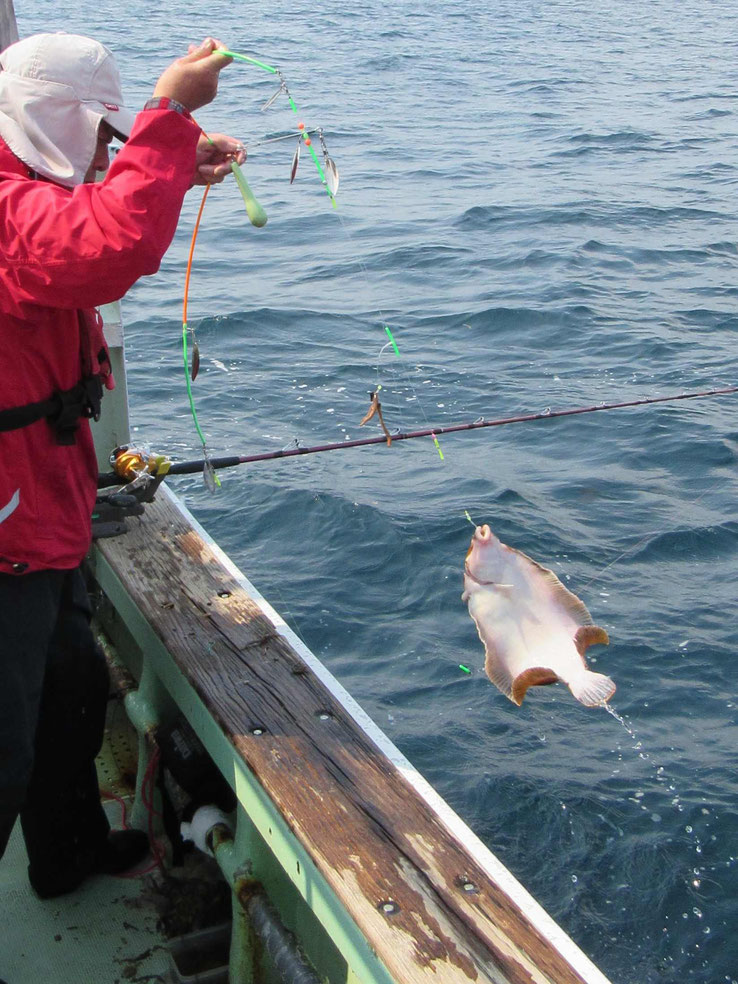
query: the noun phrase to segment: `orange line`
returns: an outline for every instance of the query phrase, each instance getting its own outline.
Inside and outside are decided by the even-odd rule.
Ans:
[[[187,325],[188,301],[189,287],[193,258],[199,227],[210,185],[206,184],[193,232],[187,265],[184,289],[183,308],[183,324]]]

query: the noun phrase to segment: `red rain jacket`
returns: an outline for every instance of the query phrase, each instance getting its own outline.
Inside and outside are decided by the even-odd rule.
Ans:
[[[183,200],[195,170],[195,149],[200,131],[195,123],[175,111],[158,109],[140,112],[128,141],[116,157],[102,182],[68,189],[34,177],[0,139],[0,243],[2,270],[0,281],[0,410],[48,399],[56,391],[72,388],[86,371],[100,372],[108,389],[112,386],[97,306],[119,299],[142,275],[155,273],[174,235]],[[45,569],[69,569],[78,566],[90,546],[91,513],[96,495],[97,465],[88,421],[81,418],[74,445],[60,446],[46,419],[16,430],[0,432],[0,573],[23,573]]]

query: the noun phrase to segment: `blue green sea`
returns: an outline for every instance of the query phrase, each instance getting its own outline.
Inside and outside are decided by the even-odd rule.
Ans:
[[[189,320],[200,340],[201,369],[192,391],[211,453],[252,453],[380,434],[376,421],[358,426],[379,384],[386,424],[403,430],[712,388],[736,382],[738,279],[738,47],[735,3],[527,0],[284,3],[188,5],[37,0],[16,5],[21,34],[59,28],[93,35],[115,49],[131,105],[141,105],[167,63],[208,34],[282,69],[300,116],[282,99],[260,112],[277,87],[273,74],[236,63],[223,73],[218,101],[197,114],[203,128],[236,134],[250,145],[246,176],[269,216],[263,230],[250,226],[235,184],[219,185],[207,200],[191,281]],[[734,984],[738,977],[738,697],[735,684],[738,641],[737,401],[731,396],[554,419],[441,437],[442,460],[431,439],[270,462],[224,471],[216,496],[195,476],[171,483],[210,533],[426,777],[615,984]],[[463,561],[472,531],[464,512],[557,573],[612,638],[594,664],[618,683],[612,705],[624,721],[578,705],[564,687],[536,688],[518,709],[488,683],[477,633],[460,598]],[[132,415],[136,440],[180,459],[200,456],[180,362],[181,309],[186,256],[200,195],[194,190],[160,273],[136,286],[124,303]],[[305,150],[293,185],[288,178],[296,140],[260,143],[293,130],[297,121],[320,127],[341,175],[335,210]]]

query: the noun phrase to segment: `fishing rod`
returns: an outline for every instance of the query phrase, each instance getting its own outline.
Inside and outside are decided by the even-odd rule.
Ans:
[[[390,434],[391,442],[428,437],[435,439],[440,435],[519,423],[655,404],[733,394],[738,392],[738,385],[722,388],[612,403],[601,403],[594,405],[555,410],[548,408],[540,412],[492,419],[481,418],[472,422],[427,428],[408,432],[395,432]],[[247,455],[235,455],[168,463],[167,475],[200,474],[209,467],[219,469],[264,461],[379,444],[390,443],[386,435],[305,447],[297,446],[279,450]],[[116,472],[99,475],[98,487],[102,488],[121,484],[122,473]],[[146,464],[144,456],[140,456],[145,468]],[[128,452],[127,448],[117,450]],[[115,461],[115,453],[110,462]]]

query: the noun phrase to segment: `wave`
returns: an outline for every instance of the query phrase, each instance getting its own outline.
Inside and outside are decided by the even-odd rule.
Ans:
[[[652,229],[685,222],[707,222],[719,219],[728,220],[732,216],[719,211],[697,207],[640,205],[631,206],[595,201],[563,203],[554,207],[479,205],[467,209],[455,222],[456,227],[469,231],[499,227],[521,229],[538,226],[584,226],[599,225],[630,228],[642,227]]]
[[[660,533],[651,538],[643,547],[633,554],[633,560],[653,562],[657,560],[688,561],[702,560],[728,556],[738,552],[738,522],[729,521],[725,523],[703,527],[694,527]]]

